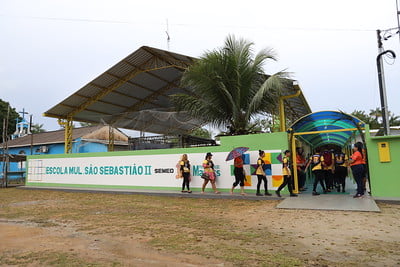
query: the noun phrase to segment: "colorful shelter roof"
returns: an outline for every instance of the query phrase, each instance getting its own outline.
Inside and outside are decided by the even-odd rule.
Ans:
[[[342,146],[346,144],[357,130],[361,130],[366,124],[352,115],[336,111],[321,111],[306,115],[293,123],[289,130],[293,132],[296,136],[300,136],[300,138],[313,147],[317,147],[330,144]]]

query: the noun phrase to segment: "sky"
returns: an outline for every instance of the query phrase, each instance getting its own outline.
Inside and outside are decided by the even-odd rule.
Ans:
[[[255,53],[265,48],[273,48],[279,60],[266,62],[265,72],[270,74],[283,70],[291,72],[291,78],[297,80],[313,112],[324,110],[339,110],[349,113],[355,110],[368,111],[380,107],[380,101],[376,60],[378,53],[376,29],[385,30],[397,27],[396,0],[279,0],[242,1],[230,0],[177,1],[91,0],[0,0],[0,99],[8,102],[18,111],[24,110],[33,115],[33,123],[44,124],[43,128],[47,130],[59,129],[56,119],[43,117],[43,113],[59,103],[140,47],[145,45],[195,57],[199,57],[207,51],[221,47],[229,33],[253,42]],[[389,110],[400,116],[400,60],[384,57],[384,71]],[[393,51],[400,57],[400,36],[395,34],[383,43],[384,49]],[[171,42],[167,43],[167,29]]]

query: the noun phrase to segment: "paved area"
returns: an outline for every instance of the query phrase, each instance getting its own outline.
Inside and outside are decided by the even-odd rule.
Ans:
[[[194,191],[191,193],[182,193],[179,191],[155,190],[128,189],[121,189],[87,188],[61,187],[47,187],[25,186],[21,186],[20,189],[35,190],[58,190],[68,192],[82,192],[101,193],[124,194],[136,194],[158,196],[163,196],[182,197],[193,198],[216,199],[235,199],[258,200],[279,200],[283,199],[276,196],[277,195],[267,196],[257,196],[253,194],[240,195],[238,188],[233,195],[228,192],[221,192],[220,194],[216,194],[211,191],[209,191],[204,194],[198,191]],[[273,191],[270,192],[273,193]],[[285,197],[285,195],[282,196]]]
[[[357,211],[361,211],[380,212],[379,208],[372,197],[368,195],[361,198],[353,198],[353,194],[331,194],[322,194],[318,196],[313,196],[310,194],[302,194],[297,197],[291,197],[285,198],[282,202],[277,205],[277,208],[286,209],[307,209],[330,210]]]
[[[137,194],[157,196],[185,197],[192,198],[215,199],[237,199],[256,200],[260,201],[265,200],[282,200],[277,206],[277,208],[286,209],[308,209],[331,210],[365,211],[379,212],[380,210],[371,196],[365,196],[361,198],[354,199],[352,189],[348,190],[351,193],[334,193],[322,194],[318,196],[312,196],[310,192],[304,192],[297,197],[289,197],[283,194],[281,199],[274,194],[271,196],[255,196],[254,194],[240,195],[238,191],[232,195],[228,192],[222,192],[221,194],[217,194],[210,192],[203,194],[195,190],[192,194],[173,191],[157,190],[123,189],[86,188],[62,187],[45,187],[23,186],[19,189],[32,190],[57,190],[69,192],[111,193],[114,194]]]

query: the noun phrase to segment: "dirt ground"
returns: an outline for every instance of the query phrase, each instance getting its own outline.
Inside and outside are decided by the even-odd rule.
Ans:
[[[400,266],[400,205],[379,203],[381,213],[367,212],[320,211],[304,210],[282,210],[274,208],[279,202],[275,200],[257,201],[217,199],[193,199],[189,198],[83,193],[69,193],[56,191],[26,190],[14,189],[0,189],[0,266],[7,266],[274,266]]]

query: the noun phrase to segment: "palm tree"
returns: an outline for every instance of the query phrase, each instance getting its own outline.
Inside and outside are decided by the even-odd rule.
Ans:
[[[33,124],[31,128],[31,133],[40,133],[45,132],[47,131],[43,128],[44,124]]]
[[[277,107],[277,100],[281,90],[289,83],[287,72],[279,72],[269,76],[264,74],[263,67],[266,60],[277,60],[272,50],[263,49],[254,56],[252,48],[254,44],[243,39],[236,40],[234,36],[228,36],[222,49],[207,52],[184,72],[180,85],[187,87],[191,94],[175,94],[171,98],[178,111],[186,111],[193,117],[199,119],[205,124],[210,124],[215,127],[221,127],[228,128],[229,134],[247,134],[250,130],[252,118],[259,114],[271,114]]]
[[[394,114],[389,113],[389,125],[392,126],[400,126],[400,116],[398,116]]]

